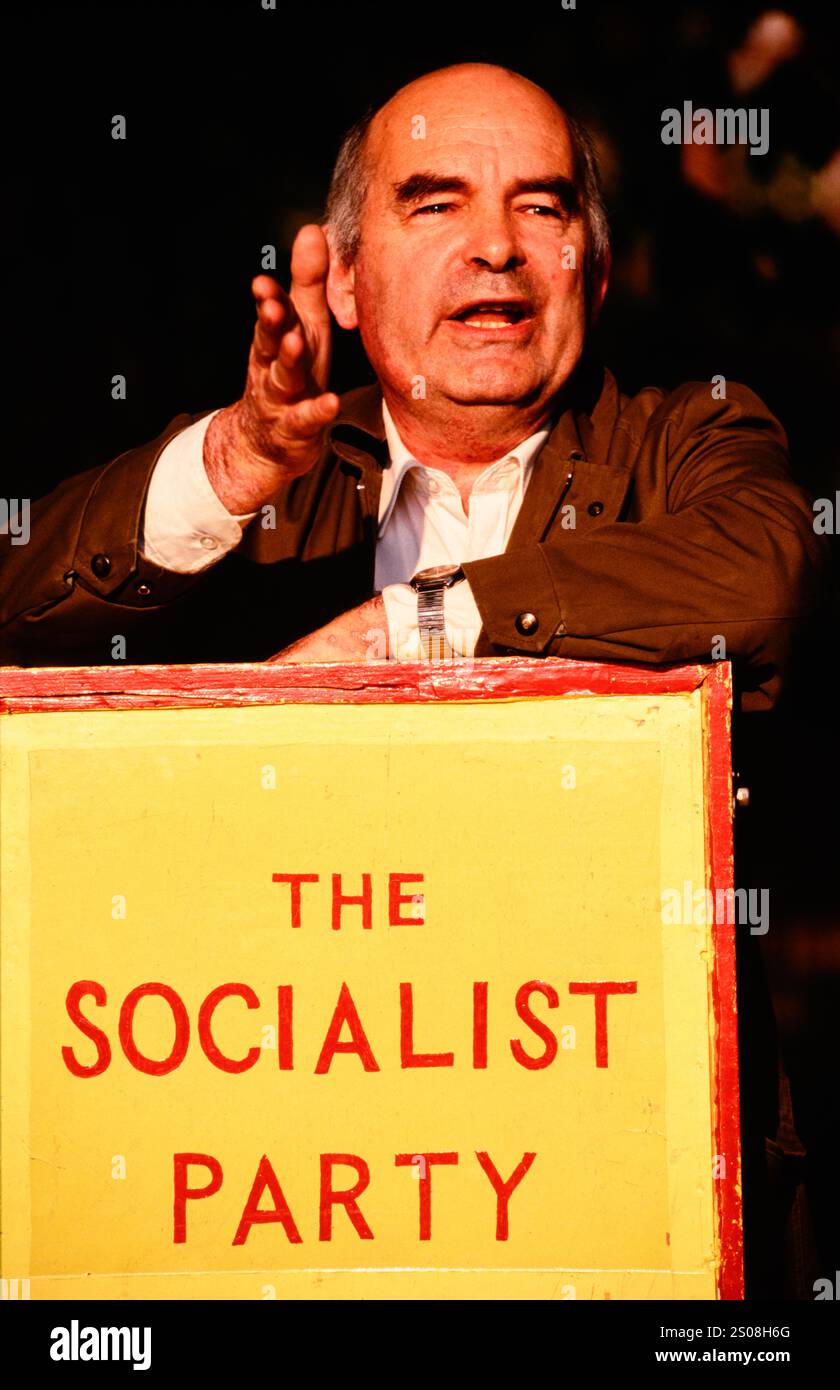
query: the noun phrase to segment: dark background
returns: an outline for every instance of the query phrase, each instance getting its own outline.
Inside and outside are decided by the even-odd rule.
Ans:
[[[803,46],[754,91],[733,99],[725,62],[763,6],[744,4],[654,6],[580,1],[574,11],[531,3],[495,10],[426,5],[285,7],[266,12],[255,0],[237,5],[39,7],[6,28],[5,179],[13,241],[6,263],[7,413],[13,419],[12,446],[0,464],[5,495],[39,497],[65,476],[96,465],[156,435],[173,415],[229,404],[241,391],[253,318],[249,285],[265,243],[277,245],[281,281],[296,228],[320,216],[339,137],[364,110],[425,70],[464,59],[505,63],[546,87],[592,123],[604,164],[615,251],[613,283],[598,333],[600,349],[624,391],[721,375],[745,382],[767,401],[789,433],[796,476],[814,496],[833,496],[840,483],[838,435],[838,232],[796,200],[804,176],[823,167],[840,143],[837,95],[839,47],[827,6],[785,6],[802,26]],[[810,1149],[811,1187],[823,1273],[840,1268],[838,1074],[840,927],[838,904],[838,633],[836,596],[827,595],[825,611],[798,655],[788,693],[776,712],[748,717],[735,756],[753,797],[739,819],[740,871],[771,891],[772,930],[759,946],[767,965],[802,1137]],[[677,148],[661,144],[661,111],[690,99],[697,105],[769,106],[771,152],[746,161],[756,190],[783,179],[775,205],[733,207],[690,186]],[[372,377],[355,335],[338,330],[332,388],[341,391]],[[127,400],[111,401],[111,376],[127,377]],[[127,117],[127,140],[110,138],[114,114]]]

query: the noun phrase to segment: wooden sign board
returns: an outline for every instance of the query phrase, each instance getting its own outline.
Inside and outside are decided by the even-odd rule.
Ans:
[[[27,1281],[31,1298],[702,1299],[742,1296],[733,927],[698,923],[695,894],[732,887],[728,666],[664,670],[513,659],[458,665],[261,666],[0,671],[2,786],[2,1277]]]

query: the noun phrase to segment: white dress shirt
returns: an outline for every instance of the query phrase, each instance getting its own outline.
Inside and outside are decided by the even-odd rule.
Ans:
[[[435,565],[454,564],[504,553],[538,454],[550,434],[550,425],[541,429],[477,474],[469,498],[469,515],[465,514],[457,487],[447,473],[421,464],[405,446],[383,400],[383,418],[392,466],[382,474],[374,585],[383,595],[391,656],[409,660],[423,656],[417,620],[417,596],[408,582],[417,571]],[[151,476],[139,544],[143,554],[160,567],[182,573],[197,573],[213,565],[240,542],[245,526],[259,513],[231,514],[219,499],[207,477],[203,461],[204,439],[212,414],[183,430],[165,447]],[[468,582],[464,579],[445,592],[445,620],[448,643],[457,654],[472,656],[482,622]]]

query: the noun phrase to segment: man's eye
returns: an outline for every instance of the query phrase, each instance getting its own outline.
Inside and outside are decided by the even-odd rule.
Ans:
[[[564,211],[550,205],[523,205],[522,211],[544,215],[563,221],[567,215]],[[412,216],[435,214],[449,211],[457,206],[451,202],[438,202],[433,204],[425,205],[416,209]]]

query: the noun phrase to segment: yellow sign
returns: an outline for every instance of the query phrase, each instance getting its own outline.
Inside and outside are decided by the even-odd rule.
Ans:
[[[674,693],[426,702],[19,713],[2,718],[3,1278],[28,1280],[32,1298],[525,1299],[716,1298],[720,1271],[714,1018],[710,1015],[715,944],[709,926],[662,916],[666,894],[709,883],[703,688]]]

